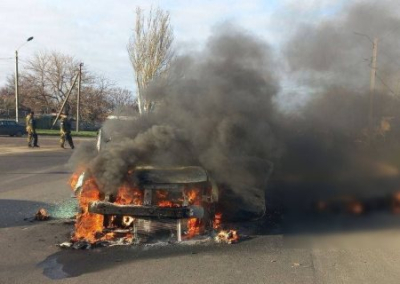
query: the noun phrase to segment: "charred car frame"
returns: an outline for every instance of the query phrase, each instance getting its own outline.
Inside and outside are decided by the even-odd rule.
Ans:
[[[215,216],[215,208],[218,201],[218,187],[210,178],[208,174],[202,167],[189,167],[162,168],[146,167],[137,167],[129,172],[117,195],[108,194],[101,194],[99,200],[89,202],[87,212],[104,215],[103,226],[105,231],[115,230],[121,233],[121,229],[133,232],[136,239],[139,230],[151,232],[162,226],[171,230],[176,229],[176,241],[181,241],[184,236],[199,234],[212,230]],[[84,189],[85,180],[90,178],[87,172],[83,172],[80,176],[75,186],[75,194],[78,198]],[[196,226],[191,229],[189,222]],[[125,199],[124,194],[130,197]]]

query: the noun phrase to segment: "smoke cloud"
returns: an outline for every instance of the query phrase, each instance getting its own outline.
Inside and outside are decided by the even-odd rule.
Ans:
[[[306,204],[305,196],[319,198],[341,194],[377,194],[375,181],[391,180],[381,186],[379,194],[399,189],[400,154],[400,118],[397,113],[400,108],[397,85],[400,75],[400,18],[396,12],[395,2],[387,1],[362,2],[346,5],[336,15],[314,24],[299,24],[294,33],[289,35],[282,49],[282,57],[275,59],[269,45],[249,33],[229,24],[216,27],[202,51],[178,57],[172,66],[167,78],[156,79],[148,88],[145,95],[151,101],[156,102],[153,111],[127,123],[105,122],[103,131],[117,133],[106,149],[87,162],[103,191],[114,193],[129,169],[139,165],[171,166],[199,165],[205,168],[218,183],[225,185],[244,202],[253,203],[265,188],[265,182],[274,166],[270,194],[289,196],[298,204]],[[301,108],[281,113],[273,102],[284,104],[280,82],[286,82],[288,77],[308,95],[307,103]],[[371,105],[369,87],[373,38],[378,38],[378,53],[376,86]],[[291,99],[304,98],[294,90]],[[370,130],[368,119],[372,105],[372,122]],[[82,154],[78,151],[75,158]]]
[[[219,184],[223,184],[243,199],[253,199],[255,194],[263,201],[263,192],[266,180],[272,168],[271,160],[280,156],[280,147],[273,132],[274,111],[272,100],[279,90],[278,81],[274,74],[270,47],[250,34],[228,24],[216,28],[203,50],[197,53],[179,57],[173,65],[167,78],[158,79],[149,86],[145,95],[148,100],[156,102],[153,111],[132,121],[107,121],[102,128],[105,133],[113,133],[112,142],[90,162],[89,166],[103,191],[110,193],[115,192],[129,169],[139,165],[172,166],[199,165],[206,169]]]
[[[334,16],[316,23],[299,25],[283,47],[284,59],[288,67],[285,75],[297,81],[297,85],[307,90],[308,99],[306,104],[285,116],[285,122],[279,126],[279,139],[284,142],[285,153],[275,171],[276,188],[275,192],[290,200],[288,207],[309,206],[307,201],[345,196],[357,199],[374,196],[381,196],[400,189],[399,169],[400,165],[399,153],[400,121],[397,110],[400,106],[397,88],[400,75],[400,65],[396,62],[400,55],[400,21],[397,4],[392,1],[361,1],[346,5]],[[371,104],[370,75],[373,43],[374,38],[378,38],[378,50],[375,88]],[[369,121],[370,114],[372,118],[371,125]]]
[[[400,25],[399,9],[396,1],[358,1],[358,2],[345,5],[335,16],[313,24],[299,24],[297,28],[287,41],[287,45],[283,49],[290,68],[289,73],[298,75],[302,83],[319,89],[319,90],[333,86],[341,86],[354,89],[365,90],[369,85],[369,71],[372,54],[372,42],[376,37],[378,41],[378,64],[377,73],[388,85],[395,86],[398,80],[400,64],[396,62],[400,55],[399,45],[400,41],[398,34]]]

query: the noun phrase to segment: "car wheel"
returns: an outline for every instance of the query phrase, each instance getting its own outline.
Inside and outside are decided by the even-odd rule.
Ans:
[[[22,132],[18,131],[15,136],[20,137],[23,135]]]

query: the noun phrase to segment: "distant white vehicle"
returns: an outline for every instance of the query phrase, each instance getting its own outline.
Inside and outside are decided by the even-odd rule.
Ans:
[[[111,115],[107,117],[105,123],[104,121],[103,127],[99,129],[97,137],[97,141],[96,146],[97,150],[100,151],[104,148],[105,144],[111,141],[112,137],[119,136],[118,131],[121,130],[125,129],[127,122],[136,120],[139,116],[119,115]]]

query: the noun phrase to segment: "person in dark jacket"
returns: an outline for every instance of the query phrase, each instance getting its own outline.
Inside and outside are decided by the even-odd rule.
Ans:
[[[26,131],[28,135],[27,137],[28,147],[39,147],[38,142],[38,136],[36,132],[36,121],[34,117],[34,113],[35,112],[31,111],[30,112],[26,117]]]
[[[61,148],[65,148],[65,141],[67,141],[72,149],[74,149],[74,145],[71,134],[71,123],[68,117],[68,115],[63,115],[61,120],[60,123],[60,144]]]

